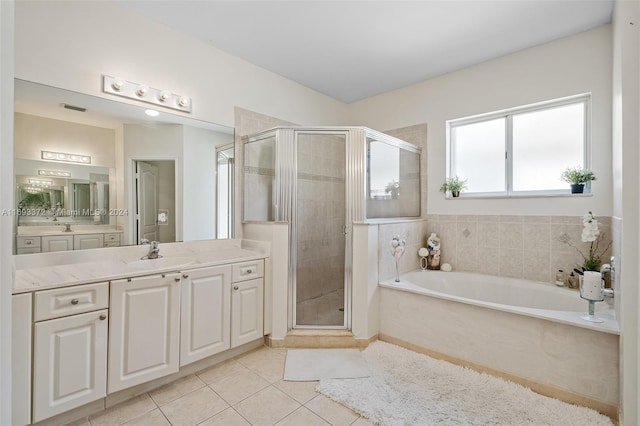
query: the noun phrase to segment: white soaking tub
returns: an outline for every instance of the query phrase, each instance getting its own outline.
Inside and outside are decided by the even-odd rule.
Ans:
[[[400,276],[400,283],[390,280],[380,283],[380,339],[406,346],[440,358],[498,375],[526,385],[538,392],[570,402],[591,407],[616,418],[618,403],[618,360],[619,328],[613,311],[606,302],[596,303],[596,316],[604,319],[604,323],[592,323],[579,318],[587,313],[588,303],[579,297],[579,291],[541,282],[461,272],[415,271]]]

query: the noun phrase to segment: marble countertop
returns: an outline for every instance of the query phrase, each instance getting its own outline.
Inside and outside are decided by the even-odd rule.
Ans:
[[[247,247],[236,240],[225,240],[231,243],[219,243],[205,244],[205,242],[160,244],[160,253],[163,258],[140,260],[148,251],[148,246],[134,246],[87,250],[75,252],[64,252],[22,255],[14,263],[15,271],[13,289],[13,294],[16,294],[54,288],[162,273],[190,270],[199,268],[261,259],[269,257],[268,248],[260,247],[259,243]]]

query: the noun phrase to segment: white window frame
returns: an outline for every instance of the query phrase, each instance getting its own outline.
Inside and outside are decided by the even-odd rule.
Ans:
[[[548,196],[572,196],[568,183],[567,189],[559,190],[513,191],[513,161],[512,120],[514,115],[545,110],[567,105],[584,103],[584,124],[583,167],[590,170],[591,122],[591,92],[577,95],[507,109],[463,118],[446,120],[446,176],[451,178],[451,170],[455,170],[455,159],[452,154],[452,129],[459,126],[488,121],[500,118],[505,118],[505,191],[461,193],[459,198],[485,198],[494,197],[498,198]],[[591,195],[591,185],[588,181],[584,190],[584,194]],[[454,199],[449,194],[447,198]]]

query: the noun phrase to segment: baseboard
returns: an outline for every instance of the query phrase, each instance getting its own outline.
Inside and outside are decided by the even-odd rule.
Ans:
[[[377,335],[365,339],[355,338],[350,331],[342,330],[291,330],[284,338],[274,339],[269,336],[265,336],[265,344],[270,347],[275,348],[355,348],[364,349],[372,342],[378,339]]]
[[[551,397],[572,404],[587,407],[595,410],[609,417],[615,421],[618,419],[618,407],[609,404],[553,385],[537,382],[509,373],[498,370],[455,357],[427,348],[381,333],[377,336],[379,340],[400,346],[413,351],[424,354],[436,359],[443,360],[458,365],[469,368],[475,371],[488,374],[508,380],[526,387],[542,395]]]

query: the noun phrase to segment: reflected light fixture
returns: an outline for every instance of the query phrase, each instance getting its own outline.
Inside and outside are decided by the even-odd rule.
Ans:
[[[61,177],[71,177],[71,173],[67,171],[63,171],[43,170],[38,170],[38,175],[42,176]]]
[[[91,164],[91,157],[86,155],[82,155],[65,153],[46,151],[42,150],[41,153],[41,158],[44,160],[59,161],[76,163],[87,164]]]
[[[155,110],[150,109],[146,109],[145,112],[145,114],[151,117],[157,117],[159,114],[159,112]]]
[[[166,90],[149,87],[148,85],[131,82],[121,78],[103,75],[103,84],[102,91],[106,93],[121,96],[127,98],[181,111],[191,113],[192,109],[192,102],[190,98]]]
[[[53,181],[48,180],[34,179],[31,178],[27,180],[30,185],[41,186],[49,186],[53,185]]]

